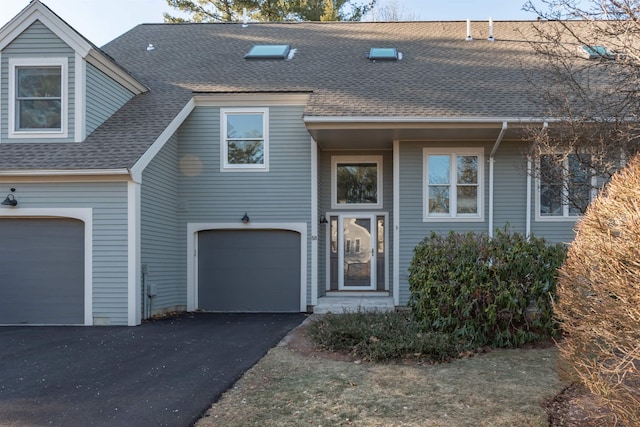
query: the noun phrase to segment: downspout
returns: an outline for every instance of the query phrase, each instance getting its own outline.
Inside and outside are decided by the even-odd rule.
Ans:
[[[525,235],[528,240],[531,233],[531,210],[532,202],[531,204],[532,192],[532,179],[531,175],[532,171],[532,161],[531,156],[527,156],[527,171],[526,192],[527,196],[526,205],[526,230]]]
[[[495,163],[494,157],[500,145],[508,127],[508,123],[504,121],[500,132],[494,144],[489,157],[489,228],[488,233],[489,237],[493,237],[494,221],[494,161]]]

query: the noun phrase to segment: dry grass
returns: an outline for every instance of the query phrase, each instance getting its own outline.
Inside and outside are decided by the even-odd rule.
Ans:
[[[279,346],[273,349],[209,410],[195,426],[200,427],[226,426],[512,426],[548,426],[544,403],[564,388],[556,373],[556,352],[554,348],[518,350],[501,350],[466,359],[438,365],[396,364],[375,364],[338,360],[295,351],[285,346]]]

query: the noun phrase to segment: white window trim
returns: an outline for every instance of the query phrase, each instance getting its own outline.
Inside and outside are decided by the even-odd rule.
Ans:
[[[8,138],[67,138],[68,136],[68,72],[68,57],[56,57],[54,58],[9,58],[8,107]],[[20,130],[16,129],[16,71],[17,67],[37,67],[40,66],[44,67],[51,66],[61,66],[61,128],[58,130]]]
[[[484,174],[484,152],[483,148],[435,148],[425,147],[423,150],[423,187],[422,191],[423,213],[423,222],[480,222],[484,221],[484,193],[485,189]],[[461,155],[466,156],[478,156],[478,212],[475,214],[457,214],[456,210],[457,196],[455,192],[457,187],[456,168],[454,162],[450,170],[450,184],[452,193],[450,199],[450,214],[446,215],[440,214],[437,215],[429,214],[428,191],[429,184],[428,155],[449,155],[453,160],[457,156]]]
[[[269,172],[269,108],[220,108],[220,114],[221,131],[220,136],[220,151],[221,155],[220,166],[222,172]],[[263,119],[264,157],[264,164],[228,164],[228,146],[226,138],[227,132],[227,122],[226,118],[228,114],[262,114]]]
[[[563,214],[558,216],[548,215],[541,215],[540,211],[541,205],[541,196],[540,191],[541,183],[540,174],[536,172],[535,185],[535,222],[559,222],[564,221],[575,222],[584,216],[580,214],[570,214],[569,205],[566,201],[567,197],[566,182],[567,177],[564,168],[563,170],[562,196],[564,200],[562,204]],[[597,187],[597,178],[594,176],[591,177],[591,183],[590,202],[594,199],[597,194],[596,185]],[[538,172],[540,169],[540,159],[538,158],[535,166]],[[568,157],[563,161],[568,163]],[[543,153],[549,155],[554,153]],[[565,163],[565,169],[567,166]]]
[[[331,159],[332,163],[331,172],[331,209],[383,209],[383,156],[332,156]],[[371,204],[357,203],[349,204],[338,204],[336,200],[337,198],[337,166],[341,163],[375,163],[377,166],[377,204]]]

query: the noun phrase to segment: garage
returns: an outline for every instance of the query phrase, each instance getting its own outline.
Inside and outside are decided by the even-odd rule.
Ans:
[[[59,218],[2,218],[0,222],[0,234],[2,241],[0,252],[0,324],[84,324],[84,223],[78,220]]]
[[[301,254],[301,237],[299,232],[284,230],[217,230],[199,231],[198,236],[198,308],[206,311],[225,312],[300,312]]]

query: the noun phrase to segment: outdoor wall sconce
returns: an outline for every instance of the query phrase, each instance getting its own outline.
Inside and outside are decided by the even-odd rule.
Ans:
[[[241,219],[241,221],[245,224],[249,223],[250,221],[250,219],[246,212],[245,212],[244,216]]]
[[[7,195],[7,196],[3,202],[1,202],[1,205],[14,207],[17,206],[18,202],[13,193],[14,191],[15,193],[15,188],[10,188],[11,193]]]
[[[322,224],[327,224],[328,222],[328,221],[325,216],[326,215],[320,215],[320,218],[319,223]]]

